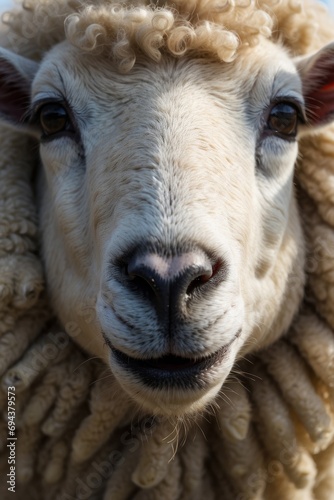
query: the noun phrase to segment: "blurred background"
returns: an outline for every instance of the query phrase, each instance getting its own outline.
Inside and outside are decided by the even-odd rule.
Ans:
[[[0,12],[4,11],[9,8],[14,4],[14,0],[0,0]],[[334,16],[334,0],[319,0],[328,5],[330,9]]]

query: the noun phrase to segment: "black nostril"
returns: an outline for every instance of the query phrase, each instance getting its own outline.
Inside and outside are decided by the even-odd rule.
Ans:
[[[159,301],[160,297],[167,293],[168,293],[168,283],[163,280],[155,270],[142,265],[137,265],[135,260],[128,264],[127,269],[127,274],[130,282],[133,289],[150,298]]]
[[[192,294],[195,290],[199,288],[211,278],[212,274],[213,273],[208,273],[210,274],[204,274],[195,278],[189,285],[187,288],[186,293],[188,296]]]
[[[222,275],[221,271],[223,270],[223,264],[221,260],[217,260],[214,264],[210,265],[205,272],[200,274],[193,279],[188,286],[185,293],[189,296],[193,294],[197,290],[203,287],[203,285],[210,283],[210,285],[217,281],[218,275]],[[199,268],[198,272],[202,271]]]

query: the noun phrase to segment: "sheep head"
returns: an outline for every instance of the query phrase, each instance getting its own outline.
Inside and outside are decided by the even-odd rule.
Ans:
[[[281,46],[264,39],[254,47],[244,47],[234,61],[225,63],[216,60],[188,55],[178,58],[165,54],[158,63],[143,54],[139,55],[131,71],[124,75],[105,54],[90,54],[65,41],[55,46],[39,64],[3,50],[0,55],[0,110],[7,121],[36,137],[40,144],[39,208],[43,253],[51,302],[55,311],[69,332],[84,349],[104,359],[123,388],[145,409],[158,414],[186,414],[200,409],[213,399],[241,356],[272,342],[285,332],[297,311],[303,291],[304,243],[293,186],[294,167],[298,152],[298,137],[330,121],[334,107],[333,82],[333,45],[310,57],[293,60]]]

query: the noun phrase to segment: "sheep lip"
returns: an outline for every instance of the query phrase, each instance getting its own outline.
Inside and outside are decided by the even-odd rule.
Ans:
[[[185,383],[192,380],[202,373],[207,371],[220,363],[228,352],[231,345],[241,335],[241,328],[234,336],[230,342],[222,347],[218,350],[210,355],[199,358],[188,358],[171,355],[166,355],[159,358],[141,359],[131,357],[116,349],[110,345],[114,358],[122,368],[140,377],[146,384],[158,386],[163,382],[168,382],[168,384],[177,385],[181,380]]]

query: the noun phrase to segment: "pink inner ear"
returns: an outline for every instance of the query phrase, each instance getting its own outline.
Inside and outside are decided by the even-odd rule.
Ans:
[[[29,90],[27,87],[27,83],[17,71],[6,61],[0,59],[0,115],[3,115],[12,121],[21,122],[29,106],[30,99]]]
[[[326,54],[316,62],[315,67],[310,71],[309,78],[309,82],[305,82],[308,89],[305,96],[306,110],[307,117],[310,124],[318,125],[325,124],[333,119],[334,107],[334,66],[333,55],[332,53]]]
[[[334,82],[330,82],[330,83],[323,86],[321,90],[322,92],[326,92],[329,91],[334,90]]]
[[[334,111],[334,84],[330,84],[316,91],[309,94],[306,98],[306,106],[307,110],[306,112],[308,120],[311,124],[325,124],[330,121],[333,117]]]

